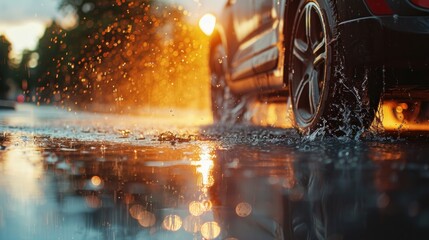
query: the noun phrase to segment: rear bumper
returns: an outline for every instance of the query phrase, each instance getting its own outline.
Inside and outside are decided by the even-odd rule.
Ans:
[[[341,37],[346,50],[346,57],[357,64],[364,65],[384,67],[394,73],[398,77],[389,78],[387,84],[396,86],[415,85],[425,85],[429,86],[429,16],[419,17],[408,17],[392,16],[380,17],[372,16],[343,22],[339,25],[342,35]],[[405,72],[412,72],[415,76],[411,77]]]
[[[344,22],[339,25],[342,30],[344,43],[349,50],[348,54],[352,57],[359,59],[361,63],[367,63],[382,64],[387,66],[400,67],[412,66],[419,68],[429,68],[429,17],[394,17],[390,16],[386,17],[377,17],[373,16]]]
[[[410,66],[417,68],[424,68],[429,69],[429,17],[402,17],[394,18],[390,17],[390,18],[381,19],[383,34],[383,38],[385,45],[383,46],[384,50],[384,60],[390,65],[399,67]]]

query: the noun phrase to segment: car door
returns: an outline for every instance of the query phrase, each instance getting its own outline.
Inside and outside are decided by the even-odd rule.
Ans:
[[[283,1],[277,0],[254,0],[255,16],[258,27],[253,42],[254,60],[253,65],[255,73],[260,73],[275,69],[277,66],[281,48],[279,31],[280,17],[284,6]]]
[[[229,0],[233,11],[233,26],[238,44],[238,48],[234,50],[233,58],[231,62],[231,79],[237,81],[243,79],[248,79],[256,74],[265,72],[276,69],[281,49],[279,29],[280,22],[280,17],[283,13],[284,0]]]
[[[231,72],[231,80],[237,80],[242,79],[247,77],[253,75],[253,63],[252,56],[254,55],[253,46],[249,42],[257,28],[256,20],[254,16],[254,0],[228,0],[228,4],[232,11],[232,25],[236,43],[234,49],[232,49]]]

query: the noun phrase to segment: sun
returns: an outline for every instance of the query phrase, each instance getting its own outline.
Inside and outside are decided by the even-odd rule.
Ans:
[[[201,17],[200,21],[199,22],[199,26],[204,33],[209,36],[213,33],[215,27],[216,21],[216,17],[212,14],[208,13]]]

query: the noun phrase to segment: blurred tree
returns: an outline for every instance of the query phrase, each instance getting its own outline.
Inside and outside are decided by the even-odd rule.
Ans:
[[[68,85],[70,85],[70,78],[67,67],[67,53],[64,41],[67,35],[66,31],[60,27],[57,23],[53,22],[50,26],[47,27],[44,34],[39,41],[36,52],[38,55],[38,60],[34,75],[35,83],[30,85],[29,89],[35,88],[36,92],[37,101],[41,103],[65,103],[61,100],[66,98],[66,96],[61,96],[62,92],[66,90]]]
[[[7,85],[7,81],[9,74],[9,54],[11,49],[11,45],[9,41],[7,40],[5,36],[1,35],[0,36],[0,99],[5,99],[8,91],[9,90],[9,86]]]
[[[65,102],[85,108],[90,103],[108,104],[111,109],[132,109],[132,106],[160,105],[165,106],[207,106],[208,102],[194,100],[206,98],[208,89],[206,59],[206,45],[207,39],[196,26],[191,26],[184,20],[186,13],[182,7],[167,5],[163,1],[145,0],[62,0],[61,8],[76,17],[76,27],[66,30],[54,23],[48,28],[39,43],[38,52],[40,59],[37,68],[37,87],[38,101],[43,103],[58,102]]]
[[[63,0],[61,8],[72,10],[77,18],[77,26],[73,29],[68,31],[63,43],[65,45],[67,65],[64,69],[70,77],[70,86],[65,93],[74,103],[79,104],[95,101],[101,103],[114,103],[121,106],[125,96],[130,94],[120,92],[118,86],[130,80],[128,73],[137,56],[150,55],[153,49],[136,44],[136,39],[143,44],[148,41],[152,44],[158,42],[153,37],[154,33],[153,29],[157,26],[156,21],[151,14],[152,0],[118,0],[113,2],[108,0]]]
[[[18,86],[20,86],[22,91],[26,96],[26,101],[30,101],[34,100],[31,93],[34,92],[34,84],[31,80],[32,74],[30,69],[29,66],[28,67],[31,57],[32,51],[26,49],[26,50],[23,51],[22,56],[21,62],[13,69],[15,82]]]

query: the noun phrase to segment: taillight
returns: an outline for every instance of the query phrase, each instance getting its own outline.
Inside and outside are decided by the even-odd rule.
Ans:
[[[429,8],[429,0],[411,0],[412,3],[417,6],[424,8]]]
[[[366,2],[369,8],[374,15],[392,15],[393,13],[392,9],[390,7],[387,3],[386,0],[366,0]],[[425,0],[420,0],[421,1],[427,1]],[[419,1],[419,0],[415,0],[415,1]]]

